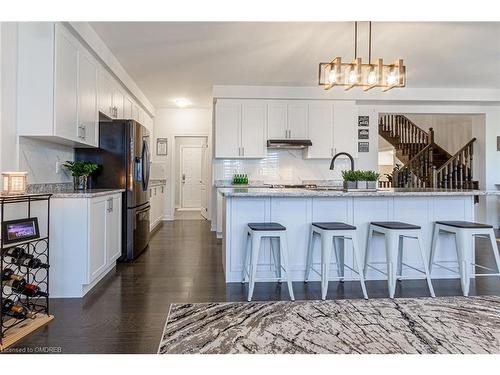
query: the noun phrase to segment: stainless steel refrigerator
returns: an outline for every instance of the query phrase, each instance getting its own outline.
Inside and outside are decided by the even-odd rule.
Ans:
[[[120,188],[125,189],[122,199],[122,255],[121,260],[132,261],[148,248],[150,231],[150,209],[148,188],[150,175],[150,168],[149,133],[145,127],[133,120],[115,120],[111,121],[101,121],[99,125],[99,148],[95,149],[81,148],[75,150],[75,159],[93,161],[101,167],[91,178],[91,188],[98,189]]]

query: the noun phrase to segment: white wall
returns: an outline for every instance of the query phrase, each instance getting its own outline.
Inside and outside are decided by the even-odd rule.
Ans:
[[[207,136],[209,147],[208,153],[211,160],[212,150],[211,146],[212,142],[212,109],[202,109],[186,108],[182,109],[162,108],[157,108],[154,120],[154,130],[153,149],[156,150],[156,138],[168,138],[168,156],[157,156],[155,150],[153,157],[154,162],[163,163],[167,172],[167,190],[165,206],[165,220],[172,220],[175,206],[175,150],[176,146],[175,141],[175,136]],[[211,201],[209,198],[209,216],[211,212]],[[211,196],[211,186],[209,186],[208,195]],[[209,160],[210,168],[213,163]],[[207,174],[211,177],[211,171]]]

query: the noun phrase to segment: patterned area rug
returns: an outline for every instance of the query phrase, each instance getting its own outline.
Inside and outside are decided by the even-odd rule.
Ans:
[[[159,354],[176,353],[358,353],[500,353],[500,296],[483,296],[479,297],[451,297],[398,299],[344,300],[287,302],[172,304],[159,349]]]

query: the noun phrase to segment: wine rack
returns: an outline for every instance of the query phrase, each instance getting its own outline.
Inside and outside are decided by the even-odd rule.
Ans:
[[[9,220],[8,212],[15,212],[16,217],[32,218],[34,202],[36,202],[38,213],[42,204],[46,206],[46,220],[43,224],[45,230],[39,232],[44,234],[31,239],[7,244],[6,238],[2,237],[0,241],[0,271],[3,275],[12,274],[12,278],[0,277],[0,350],[3,350],[52,320],[53,316],[49,314],[49,252],[50,200],[51,194],[0,195],[0,217],[1,227],[4,228],[4,222]],[[14,310],[8,310],[7,306],[14,306]]]

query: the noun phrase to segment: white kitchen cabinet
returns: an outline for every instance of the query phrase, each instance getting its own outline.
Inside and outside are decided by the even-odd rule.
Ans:
[[[216,137],[215,135],[216,158],[264,158],[266,155],[266,124],[267,110],[265,101],[251,100],[220,100],[216,103],[215,126]]]
[[[334,140],[333,136],[334,131],[333,114],[333,105],[331,101],[310,101],[308,108],[308,138],[313,144],[305,150],[305,158],[310,159],[316,159],[331,158],[334,153]]]
[[[132,99],[127,96],[125,96],[124,101],[123,114],[123,118],[126,119],[131,119],[134,117],[132,116],[133,110],[133,103]]]
[[[118,119],[123,119],[124,117],[124,95],[120,88],[116,85],[113,89],[112,96],[112,107],[114,111],[113,116],[111,117]]]
[[[50,224],[51,242],[50,295],[55,298],[81,298],[89,291],[108,273],[113,270],[120,255],[122,246],[121,239],[122,193],[113,193],[107,195],[89,198],[83,197],[60,198],[56,197],[51,199],[51,220]]]
[[[358,116],[357,108],[354,101],[335,101],[334,104],[333,114],[334,132],[334,154],[341,152],[347,152],[356,158],[358,155],[357,141],[358,137],[357,131],[358,127],[357,122],[357,114]]]
[[[78,106],[78,124],[77,137],[82,141],[90,145],[98,146],[97,140],[98,136],[98,115],[97,100],[98,96],[97,83],[97,67],[94,61],[84,53],[79,53]]]
[[[152,232],[163,220],[164,214],[164,205],[166,193],[166,184],[155,184],[149,188],[150,194],[150,207],[151,205],[150,214],[150,228]]]
[[[98,142],[96,137],[97,121],[96,102],[97,104],[96,71],[97,63],[79,41],[63,25],[51,23],[21,23],[18,27],[18,91],[17,114],[18,132],[19,136],[36,137],[58,143],[79,147],[96,147]]]
[[[288,136],[287,138],[292,139],[308,139],[308,101],[302,100],[296,100],[294,101],[289,101],[287,104],[287,114]]]
[[[268,114],[267,135],[268,139],[284,139],[288,138],[287,111],[287,105],[286,101],[275,100],[268,102]]]
[[[112,79],[107,72],[100,68],[99,72],[98,89],[99,111],[109,117],[114,117],[113,100],[112,101],[113,93],[113,83]]]

